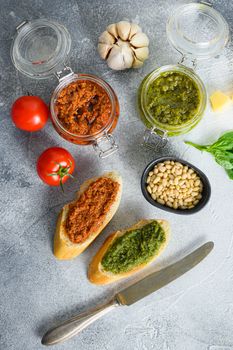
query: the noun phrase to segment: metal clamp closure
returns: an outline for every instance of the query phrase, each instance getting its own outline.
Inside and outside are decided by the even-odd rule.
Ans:
[[[191,69],[195,70],[197,66],[197,62],[196,58],[192,59],[191,59],[184,55],[178,50],[181,54],[182,55],[181,60],[177,63],[186,67],[189,65],[186,63],[191,63],[191,67],[189,68],[193,68]]]
[[[157,150],[158,148],[162,148],[165,147],[168,141],[167,135],[167,131],[154,127],[151,129],[146,129],[144,133],[142,145],[150,149]]]
[[[114,153],[118,150],[119,147],[118,146],[115,141],[114,137],[110,134],[105,133],[104,135],[96,139],[93,145],[94,150],[97,152],[100,158],[105,158]]]
[[[213,7],[213,4],[207,1],[200,1],[200,3],[208,6]]]
[[[29,21],[25,20],[19,24],[16,28],[16,31],[19,32],[19,31],[22,27],[28,23],[28,22]]]
[[[64,80],[66,78],[73,75],[74,73],[72,69],[70,67],[66,66],[62,69],[63,70],[54,73],[56,77],[59,81],[60,82]]]

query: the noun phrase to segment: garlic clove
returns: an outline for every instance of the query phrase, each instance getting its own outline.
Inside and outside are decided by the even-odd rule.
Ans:
[[[139,32],[135,34],[130,41],[131,45],[133,45],[135,47],[141,47],[148,46],[149,44],[149,40],[146,34],[141,32]]]
[[[143,64],[145,62],[141,61],[135,57],[134,60],[132,67],[135,68],[140,68]]]
[[[129,36],[131,27],[130,23],[126,21],[121,21],[116,24],[119,37],[123,40],[127,40]]]
[[[131,46],[129,42],[128,41],[124,41],[120,39],[118,39],[116,43],[116,45],[117,45],[123,48],[123,47],[126,48],[130,49],[131,51]]]
[[[116,70],[123,70],[131,67],[133,63],[134,58],[132,50],[128,47],[127,46],[123,46],[113,45],[113,46],[109,54],[107,61],[108,66],[113,69]]]
[[[99,39],[99,43],[107,44],[110,45],[114,44],[115,40],[113,36],[107,31],[105,31],[100,35]]]
[[[105,44],[103,43],[99,43],[98,46],[98,52],[100,56],[102,59],[106,59],[106,57],[108,56],[110,49],[111,51],[112,45]]]
[[[107,31],[117,39],[118,38],[118,34],[117,30],[116,23],[112,24],[111,24],[107,27]]]
[[[123,58],[122,51],[120,47],[116,45],[114,45],[110,52],[109,57],[108,55],[107,63],[110,68],[116,70],[123,70],[126,68],[125,65]]]
[[[148,47],[142,47],[134,49],[134,54],[138,60],[143,61],[144,61],[148,58],[149,54],[149,50]]]
[[[129,36],[129,40],[131,40],[131,39],[136,33],[141,32],[142,32],[142,30],[140,26],[135,23],[131,23],[131,27]]]
[[[122,50],[123,59],[125,64],[125,68],[131,68],[134,60],[134,56],[132,51],[131,49],[127,47],[123,47]]]

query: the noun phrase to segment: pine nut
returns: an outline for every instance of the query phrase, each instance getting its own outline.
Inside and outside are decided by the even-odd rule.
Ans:
[[[161,179],[160,177],[156,177],[153,182],[154,184],[158,183]]]
[[[159,203],[164,205],[165,203],[166,202],[162,199],[158,198],[157,201]]]
[[[193,198],[191,197],[189,197],[185,199],[184,202],[185,203],[187,203],[193,201]]]
[[[198,192],[192,192],[191,195],[193,197],[197,197],[198,196]]]
[[[164,172],[166,171],[166,167],[162,166],[160,166],[159,169],[159,171],[163,173]]]
[[[160,185],[158,187],[158,192],[162,191],[163,187],[164,186]]]
[[[162,178],[164,174],[161,172],[160,171],[157,175],[157,176]]]

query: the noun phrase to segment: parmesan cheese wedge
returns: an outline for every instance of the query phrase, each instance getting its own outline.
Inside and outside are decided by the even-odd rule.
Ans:
[[[212,108],[214,112],[216,111],[220,111],[231,102],[231,100],[229,96],[220,91],[216,91],[210,96],[210,100]]]

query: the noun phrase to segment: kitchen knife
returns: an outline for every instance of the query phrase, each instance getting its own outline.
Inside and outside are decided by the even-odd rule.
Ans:
[[[117,293],[109,302],[95,308],[84,313],[78,315],[64,322],[56,327],[51,329],[42,337],[42,345],[53,345],[64,341],[76,335],[89,325],[113,309],[117,306],[131,305],[148,295],[156,291],[181,276],[199,263],[210,253],[214,246],[214,242],[207,242],[187,256],[175,263],[159,271],[154,272],[135,283]]]

